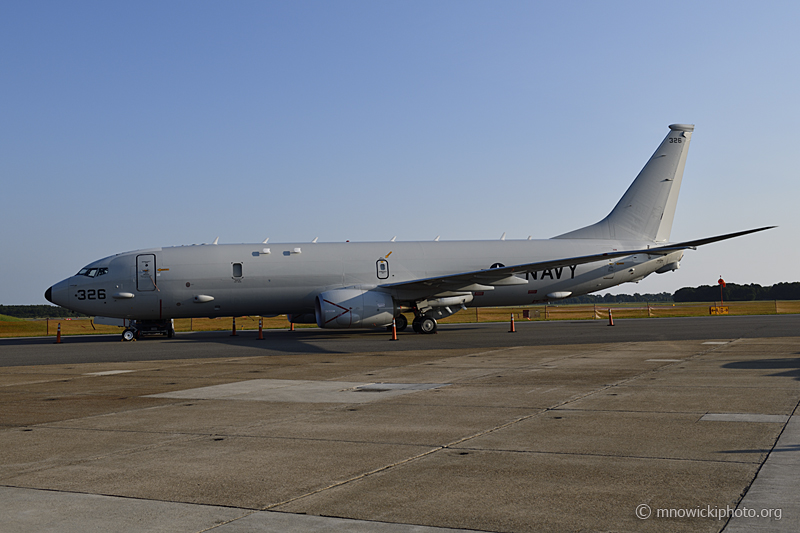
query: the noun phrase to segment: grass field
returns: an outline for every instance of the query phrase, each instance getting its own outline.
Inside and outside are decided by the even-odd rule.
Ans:
[[[529,320],[535,321],[550,320],[607,320],[610,309],[615,319],[702,316],[710,316],[710,303],[690,303],[649,305],[644,303],[597,305],[541,305],[525,307],[467,309],[439,322],[446,323],[500,322],[509,321],[512,313],[517,321],[525,320],[524,311],[528,311]],[[115,326],[95,325],[91,319],[19,319],[0,315],[0,337],[55,336],[60,323],[63,335],[108,334],[120,334],[123,329]],[[749,315],[794,314],[800,313],[800,301],[758,301],[754,302],[735,302],[725,303],[730,315]],[[231,330],[232,318],[215,318],[175,319],[175,328],[177,332]],[[263,328],[268,329],[288,329],[289,325],[287,318],[283,316],[263,319]],[[257,330],[259,317],[236,317],[237,330]],[[317,327],[313,325],[298,324],[296,328]],[[409,321],[414,318],[407,314]]]

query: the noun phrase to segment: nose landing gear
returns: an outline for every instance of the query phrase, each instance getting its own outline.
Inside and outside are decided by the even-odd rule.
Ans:
[[[175,333],[173,321],[171,318],[166,320],[136,320],[132,321],[128,328],[123,331],[122,336],[122,341],[131,341],[139,338],[143,335],[162,335],[172,339]]]

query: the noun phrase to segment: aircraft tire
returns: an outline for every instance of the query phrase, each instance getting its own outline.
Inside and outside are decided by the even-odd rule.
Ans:
[[[436,320],[430,317],[423,317],[419,322],[419,332],[425,334],[433,334],[437,332],[437,324]]]
[[[122,336],[122,340],[125,341],[130,341],[134,340],[135,336],[135,331],[132,329],[128,329],[123,330]]]
[[[420,320],[419,318],[415,318],[412,323],[412,328],[414,332],[418,333],[422,333],[421,329],[420,328]]]
[[[403,331],[407,328],[408,324],[408,320],[405,316],[401,314],[402,315],[398,315],[395,319],[396,330],[399,332]]]

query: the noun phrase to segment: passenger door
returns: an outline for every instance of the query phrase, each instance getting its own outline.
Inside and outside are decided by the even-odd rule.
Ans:
[[[156,275],[156,269],[155,254],[143,254],[137,256],[137,277],[136,279],[138,291],[155,291],[157,288],[155,281]]]

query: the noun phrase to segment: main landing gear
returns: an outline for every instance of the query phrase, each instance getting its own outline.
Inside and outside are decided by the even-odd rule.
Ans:
[[[408,325],[408,320],[402,313],[395,318],[395,327],[397,332],[404,331]],[[386,327],[386,330],[391,332],[392,326],[390,325]]]
[[[425,334],[433,334],[437,332],[437,323],[435,319],[431,317],[420,316],[416,317],[412,323],[412,327],[415,332]]]
[[[407,328],[408,324],[408,320],[403,314],[399,314],[395,319],[396,330],[399,332],[403,331]]]
[[[429,334],[437,333],[437,323],[434,318],[421,316],[414,317],[412,324],[412,328],[416,333]],[[400,314],[395,319],[395,323],[396,331],[399,332],[404,331],[408,325],[408,320],[404,315]],[[387,326],[387,330],[391,332],[392,326]]]

